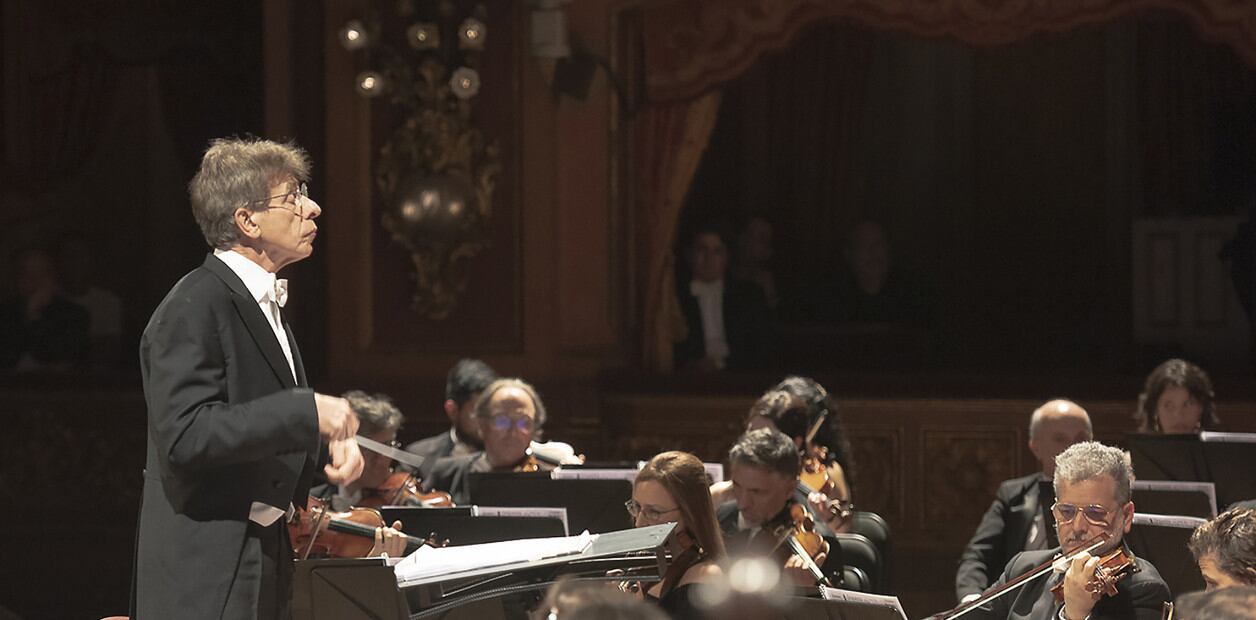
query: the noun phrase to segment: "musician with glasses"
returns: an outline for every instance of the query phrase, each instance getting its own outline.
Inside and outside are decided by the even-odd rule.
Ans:
[[[286,282],[275,279],[277,271],[312,254],[321,207],[307,196],[308,156],[297,146],[256,139],[213,140],[188,188],[194,217],[213,254],[176,284],[153,313],[140,341],[141,374],[148,413],[147,453],[132,586],[131,618],[289,618],[292,564],[285,515],[305,504],[318,458],[325,446],[331,461],[323,469],[333,484],[349,484],[360,475],[364,461],[354,438],[359,424],[345,399],[317,394],[310,389],[295,338],[280,309],[288,300]]]
[[[436,490],[448,492],[457,505],[469,502],[469,478],[471,473],[499,471],[531,471],[553,469],[553,465],[535,458],[531,454],[531,440],[539,435],[546,418],[546,409],[535,389],[525,381],[515,378],[495,380],[484,390],[476,404],[474,414],[484,445],[483,451],[469,455],[426,460],[418,471],[426,491]]]
[[[644,592],[645,598],[655,601],[676,620],[699,618],[704,616],[691,597],[696,586],[718,580],[722,573],[718,564],[725,555],[724,544],[708,490],[709,478],[700,459],[686,452],[671,451],[656,455],[638,473],[634,481],[631,499],[625,503],[636,528],[673,522],[677,524],[674,536],[680,550],[672,559],[667,572]]]
[[[1168,587],[1150,562],[1137,557],[1133,560],[1136,571],[1118,582],[1116,595],[1102,596],[1087,590],[1102,556],[1124,545],[1123,538],[1133,523],[1134,507],[1131,495],[1134,476],[1128,452],[1091,441],[1073,444],[1056,458],[1053,480],[1056,499],[1052,509],[1060,548],[1022,552],[1012,558],[991,591],[1060,555],[1073,556],[1071,561],[1060,561],[1061,572],[1052,571],[1001,597],[987,602],[965,617],[1040,620],[1157,619],[1161,617],[1163,603],[1171,598]],[[1059,604],[1051,588],[1063,582],[1063,601]],[[1089,552],[1085,551],[1101,533],[1108,539]]]

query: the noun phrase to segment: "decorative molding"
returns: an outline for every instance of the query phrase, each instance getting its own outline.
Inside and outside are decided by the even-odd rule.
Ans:
[[[918,527],[923,530],[940,527],[946,524],[970,524],[975,527],[987,507],[984,498],[993,497],[1000,482],[1024,474],[1016,457],[1020,436],[1018,431],[1001,429],[985,431],[973,430],[961,430],[952,427],[945,429],[925,429],[921,439],[923,449],[919,475],[921,487],[920,506],[916,513]]]
[[[650,101],[688,99],[740,74],[763,53],[785,47],[801,29],[820,20],[850,19],[874,28],[908,32],[927,37],[953,37],[968,44],[986,46],[1006,44],[1043,32],[1060,32],[1145,11],[1169,10],[1185,16],[1205,38],[1229,45],[1248,63],[1256,66],[1256,4],[1228,0],[1056,0],[1048,3],[1025,0],[984,1],[938,0],[667,0],[644,3],[643,16],[647,91]]]

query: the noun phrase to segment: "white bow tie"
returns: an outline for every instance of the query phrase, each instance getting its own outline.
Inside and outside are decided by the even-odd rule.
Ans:
[[[269,299],[275,302],[278,306],[283,307],[288,299],[288,279],[284,279],[276,278],[272,287],[268,293]]]

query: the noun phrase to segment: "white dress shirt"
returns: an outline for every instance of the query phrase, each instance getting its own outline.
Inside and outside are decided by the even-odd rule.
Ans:
[[[279,303],[274,298],[275,275],[267,271],[256,263],[240,254],[230,250],[215,250],[214,255],[224,263],[241,279],[252,296],[257,301],[261,313],[266,317],[287,360],[294,382],[297,382],[294,363],[290,345],[280,317]],[[284,510],[262,502],[253,502],[250,509],[250,520],[264,527],[269,526],[286,514]],[[289,511],[293,510],[290,504]]]
[[[702,325],[706,357],[712,360],[717,368],[724,369],[730,353],[724,324],[723,307],[724,279],[708,282],[694,279],[690,283],[690,291],[695,297],[698,303]]]

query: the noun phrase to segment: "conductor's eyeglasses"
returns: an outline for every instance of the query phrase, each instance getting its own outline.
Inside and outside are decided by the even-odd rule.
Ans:
[[[295,188],[288,192],[261,199],[253,200],[248,204],[263,203],[267,203],[266,209],[282,209],[290,212],[299,217],[303,217],[303,199],[309,197],[307,183],[301,183]],[[282,198],[282,204],[274,205],[269,204],[273,199]]]
[[[1088,522],[1096,526],[1107,527],[1111,525],[1110,518],[1114,511],[1108,509],[1102,505],[1094,504],[1083,506],[1057,502],[1051,507],[1058,525],[1073,523],[1079,514]]]

